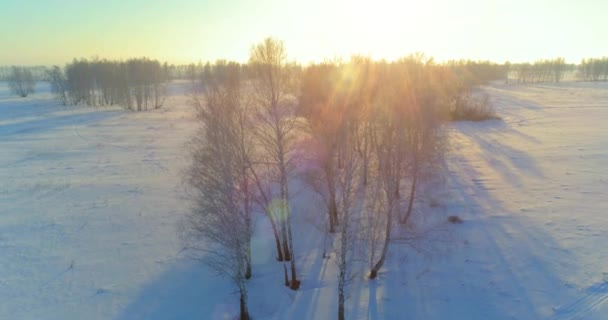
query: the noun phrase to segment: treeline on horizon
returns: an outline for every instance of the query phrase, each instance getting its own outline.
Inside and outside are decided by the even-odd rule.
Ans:
[[[446,65],[458,68],[466,67],[474,74],[485,73],[487,69],[492,68],[490,80],[509,79],[519,83],[540,82],[555,82],[557,77],[559,82],[567,72],[575,72],[575,78],[580,81],[608,81],[608,57],[590,58],[584,58],[578,64],[572,63],[567,63],[563,57],[559,57],[552,59],[540,59],[533,62],[512,63],[508,62],[498,63],[487,60],[469,60],[465,59],[455,60],[450,60],[436,64],[441,65]],[[170,64],[166,62],[161,63],[167,80],[196,80],[203,70],[210,67],[213,63],[209,62],[204,63],[199,61],[198,63],[180,64]],[[37,65],[38,66],[17,66],[29,70],[36,81],[50,81],[49,70],[62,67]],[[0,66],[0,81],[6,81],[10,78],[12,66]],[[93,58],[89,59],[81,58],[72,61],[87,61],[94,63],[101,61],[113,61],[119,63],[124,63],[124,61]],[[302,64],[292,63],[302,68],[307,66]],[[159,61],[142,57],[142,59],[153,61]],[[550,70],[557,70],[557,76]]]
[[[166,64],[162,65],[158,61],[145,58],[138,58],[125,61],[75,59],[63,68],[56,66],[46,72],[52,91],[64,105],[69,104],[76,105],[81,103],[90,106],[120,105],[129,110],[141,111],[160,108],[163,104],[166,96],[166,84],[169,80]]]
[[[55,66],[49,68],[41,66],[31,67],[0,67],[0,80],[7,80],[12,93],[24,97],[35,91],[35,82],[40,81],[49,81],[52,91],[63,104],[95,106],[119,105],[128,110],[141,111],[161,108],[167,96],[167,84],[174,80],[189,81],[192,85],[208,74],[215,65],[228,62],[220,59],[214,64],[209,62],[183,65],[172,65],[143,57],[126,60],[88,59],[75,59],[63,67]],[[389,65],[409,60],[423,61],[427,68],[425,72],[440,72],[445,75],[437,81],[458,89],[461,98],[451,112],[454,119],[477,117],[476,113],[492,113],[487,110],[487,102],[479,103],[462,94],[476,86],[486,84],[491,81],[502,80],[508,83],[534,83],[561,82],[567,73],[576,72],[576,78],[580,81],[608,81],[608,57],[583,59],[580,65],[570,65],[562,58],[538,60],[532,63],[511,64],[507,62],[499,64],[488,61],[455,60],[439,63],[421,53],[417,53],[394,61],[376,60],[363,56],[352,56],[349,63],[338,60],[327,61],[320,64],[339,66],[365,59],[377,66]],[[302,74],[307,70],[319,64],[312,64],[305,66],[292,62],[285,65],[293,74]],[[253,79],[253,66],[249,63],[235,63],[242,69],[244,78]],[[476,105],[467,110],[462,109]],[[474,113],[465,114],[470,111]]]

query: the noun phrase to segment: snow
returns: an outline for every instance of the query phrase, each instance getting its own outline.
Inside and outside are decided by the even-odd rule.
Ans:
[[[465,223],[457,225],[444,223],[420,240],[392,242],[387,262],[376,280],[366,280],[363,271],[356,274],[348,289],[347,319],[605,319],[608,312],[608,160],[608,83],[567,82],[558,84],[516,85],[494,84],[481,89],[489,93],[502,120],[477,123],[462,122],[449,125],[451,149],[447,157],[447,171],[441,183],[428,189],[434,193],[416,203],[416,212],[434,214],[444,222],[447,215],[459,215]],[[171,96],[163,109],[140,113],[127,112],[118,108],[63,107],[52,100],[47,84],[38,84],[37,93],[25,99],[9,96],[6,83],[0,83],[0,314],[0,319],[230,319],[238,313],[238,297],[229,282],[183,254],[179,227],[189,209],[181,179],[189,162],[187,142],[197,129],[192,108],[188,106],[184,83],[171,84]],[[302,288],[295,293],[282,285],[282,264],[274,260],[272,232],[265,218],[258,217],[253,245],[253,278],[250,282],[250,310],[255,319],[327,319],[337,317],[337,267],[333,259],[322,259],[322,234],[311,226],[309,217],[322,210],[304,190],[294,199],[295,248]]]

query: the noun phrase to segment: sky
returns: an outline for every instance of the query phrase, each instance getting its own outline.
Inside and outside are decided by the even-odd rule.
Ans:
[[[345,59],[354,54],[368,55],[374,58],[391,60],[415,52],[422,52],[438,61],[465,59],[520,62],[561,56],[574,63],[585,57],[608,56],[608,0],[513,0],[507,1],[477,0],[404,0],[400,1],[314,0],[287,1],[283,0],[113,0],[0,0],[0,65],[62,65],[74,58],[92,58],[124,59],[144,56],[174,63],[204,62],[225,59],[246,62],[251,46],[270,36],[284,41],[290,59],[305,63],[337,58]]]

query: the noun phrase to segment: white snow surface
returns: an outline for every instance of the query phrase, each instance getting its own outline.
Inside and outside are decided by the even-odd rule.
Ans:
[[[489,94],[502,121],[462,122],[448,125],[451,146],[443,181],[415,204],[416,213],[444,218],[448,215],[459,215],[465,223],[457,225],[444,223],[416,241],[396,241],[390,245],[388,261],[377,279],[370,282],[361,271],[348,286],[347,319],[608,319],[608,83],[566,83],[547,85],[491,85],[481,89]],[[39,84],[37,93],[24,99],[9,95],[6,83],[0,83],[0,319],[234,319],[238,312],[238,296],[229,281],[182,254],[180,227],[189,208],[182,179],[189,162],[187,145],[197,126],[182,83],[171,84],[171,96],[163,109],[139,113],[113,108],[61,106],[53,100],[46,84]],[[253,245],[253,273],[249,291],[251,315],[256,319],[332,319],[337,317],[337,267],[332,258],[321,259],[321,234],[307,222],[311,211],[321,210],[304,191],[294,198],[295,247],[302,287],[295,293],[282,285],[282,264],[275,260],[272,235],[264,218],[258,217]]]

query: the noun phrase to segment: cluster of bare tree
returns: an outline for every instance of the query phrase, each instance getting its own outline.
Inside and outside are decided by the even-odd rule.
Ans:
[[[75,104],[83,103],[90,106],[121,105],[130,110],[144,111],[150,109],[158,109],[163,105],[166,95],[168,76],[166,72],[166,66],[161,65],[158,61],[145,58],[139,58],[122,61],[76,59],[71,63],[67,64],[64,71],[57,65],[47,71],[47,77],[51,85],[52,90],[63,104]]]
[[[291,219],[289,182],[293,177],[297,118],[294,116],[296,103],[291,70],[286,67],[286,55],[282,42],[269,39],[251,49],[249,68],[245,68],[237,63],[219,62],[204,69],[198,88],[204,95],[204,101],[195,94],[194,99],[202,126],[200,133],[193,141],[194,161],[191,168],[190,183],[195,191],[195,204],[188,234],[195,240],[190,242],[192,249],[201,249],[199,239],[205,239],[202,249],[206,252],[205,261],[234,281],[240,293],[242,319],[248,319],[246,279],[252,276],[250,240],[252,233],[253,212],[259,212],[269,219],[274,234],[278,261],[290,261],[291,279],[289,279],[285,268],[286,285],[296,291],[299,287],[294,250]]]
[[[12,93],[24,98],[35,91],[36,81],[34,77],[31,69],[24,67],[17,66],[13,66],[10,73],[7,78],[9,87]]]
[[[390,63],[378,62],[358,57],[343,65],[327,64],[312,66],[304,70],[300,95],[300,113],[306,121],[309,135],[312,139],[315,152],[311,152],[316,166],[306,172],[305,181],[323,198],[327,212],[327,232],[336,234],[332,246],[339,269],[338,290],[338,319],[344,319],[345,286],[349,277],[355,243],[367,247],[366,253],[369,264],[369,278],[374,279],[384,264],[394,228],[404,228],[409,224],[418,185],[430,168],[435,166],[442,149],[441,123],[443,118],[443,109],[455,96],[454,83],[443,82],[452,73],[448,67],[436,65],[418,54]]]
[[[68,83],[62,70],[59,66],[53,66],[51,69],[47,70],[47,77],[50,84],[52,93],[55,94],[56,98],[61,101],[63,105],[67,105],[69,103],[70,99],[68,95],[69,91]]]
[[[462,92],[462,77],[455,74],[450,66],[436,64],[419,54],[393,62],[379,62],[363,57],[354,57],[347,63],[322,63],[302,68],[288,64],[283,42],[267,39],[251,48],[248,66],[222,61],[204,67],[194,100],[199,113],[201,128],[192,145],[193,160],[188,178],[193,191],[194,205],[187,229],[188,247],[203,254],[202,259],[232,280],[240,293],[241,319],[250,319],[247,307],[247,279],[253,276],[251,244],[256,217],[268,219],[274,235],[277,261],[289,262],[289,273],[283,264],[285,285],[294,290],[299,289],[292,211],[292,180],[297,179],[320,196],[325,205],[323,222],[326,242],[339,269],[338,288],[338,319],[345,319],[345,291],[352,272],[352,260],[363,250],[355,250],[355,243],[362,245],[369,264],[369,279],[375,279],[383,265],[395,230],[409,226],[419,185],[436,170],[444,145],[441,127],[447,109]]]
[[[559,57],[554,59],[548,59],[538,60],[533,63],[523,63],[514,65],[513,68],[516,74],[517,82],[523,83],[559,82],[563,79],[565,72],[569,69],[563,57]]]
[[[453,60],[446,63],[454,73],[457,74],[465,86],[469,87],[485,84],[492,80],[506,79],[510,68],[510,63],[499,64],[488,61],[455,60]]]
[[[579,71],[578,75],[580,80],[585,81],[608,81],[608,57],[604,57],[600,58],[593,58],[583,59],[579,67]]]
[[[34,80],[37,81],[47,81],[46,75],[47,67],[43,66],[19,66],[21,68],[26,69],[31,73]],[[8,81],[13,73],[13,66],[0,66],[0,81]]]
[[[193,63],[176,65],[174,64],[163,66],[166,68],[166,72],[171,80],[187,80],[192,83],[195,83],[203,81],[203,74],[209,72],[213,66],[209,61],[204,63],[200,61],[197,63]],[[242,73],[249,74],[246,71],[248,65],[241,65]]]

